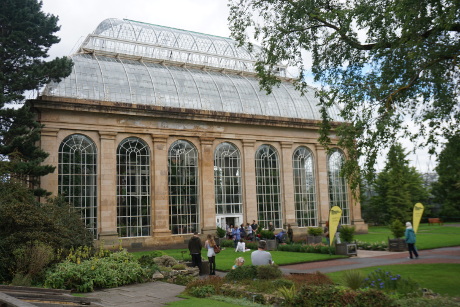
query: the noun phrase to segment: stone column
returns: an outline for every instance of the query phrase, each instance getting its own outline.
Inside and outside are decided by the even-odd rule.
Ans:
[[[254,147],[255,141],[251,140],[243,140],[243,155],[242,159],[244,163],[244,168],[242,172],[243,184],[244,188],[243,201],[243,206],[244,214],[243,221],[253,222],[251,221],[255,219],[258,223],[257,206],[257,199],[255,165],[255,151]]]
[[[100,172],[100,194],[99,209],[100,214],[99,221],[99,240],[104,242],[104,245],[109,247],[118,245],[118,237],[116,220],[117,218],[117,205],[116,188],[117,184],[116,179],[116,153],[117,147],[115,143],[115,140],[117,133],[113,132],[100,131],[100,150],[98,163]]]
[[[292,228],[297,226],[295,214],[294,193],[293,167],[292,162],[292,142],[281,142],[281,149],[282,153],[281,158],[281,164],[283,188],[284,194],[283,192],[284,212],[283,211],[284,219],[284,224],[283,228],[287,228],[287,224],[290,224]]]
[[[216,234],[216,206],[215,201],[214,178],[214,167],[213,138],[200,138],[201,150],[200,168],[201,172],[201,197],[200,206],[202,233],[205,234]]]
[[[328,219],[329,211],[330,207],[329,202],[328,176],[327,167],[327,153],[324,147],[319,144],[315,144],[316,158],[315,160],[316,162],[317,185],[318,205],[319,222],[321,226],[325,225],[325,224]]]
[[[57,140],[57,136],[59,129],[54,128],[50,128],[44,127],[41,131],[41,138],[40,143],[41,149],[50,155],[43,161],[42,165],[51,165],[55,167],[54,172],[46,175],[40,178],[40,187],[50,192],[55,196],[58,194],[58,169],[59,149],[59,145]]]
[[[168,186],[168,159],[167,136],[161,135],[152,135],[153,143],[153,161],[154,177],[152,181],[154,194],[152,198],[153,200],[153,207],[151,212],[153,225],[152,226],[154,237],[163,237],[170,236],[171,232],[169,228],[169,202],[168,198],[169,193]]]

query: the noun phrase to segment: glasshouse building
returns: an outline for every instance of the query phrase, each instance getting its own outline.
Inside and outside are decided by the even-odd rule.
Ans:
[[[323,226],[328,218],[329,208],[336,205],[343,209],[342,224],[355,225],[358,231],[367,231],[367,226],[362,219],[360,205],[354,200],[340,171],[347,154],[337,148],[330,154],[317,142],[320,111],[313,87],[302,97],[285,74],[287,67],[279,66],[276,70],[282,82],[269,94],[260,90],[254,67],[257,46],[250,52],[230,39],[128,20],[106,19],[83,42],[77,53],[71,56],[74,63],[72,73],[59,83],[50,83],[36,100],[31,101],[40,123],[44,125],[41,136],[41,147],[50,154],[45,163],[56,166],[55,172],[42,178],[40,186],[56,195],[62,194],[80,214],[97,241],[108,243],[121,241],[124,246],[150,246],[182,243],[196,231],[201,234],[215,234],[218,227],[257,221],[266,226],[270,221],[279,230],[290,224],[297,235],[306,235],[307,227]],[[338,109],[330,108],[328,113],[336,122],[340,122]]]

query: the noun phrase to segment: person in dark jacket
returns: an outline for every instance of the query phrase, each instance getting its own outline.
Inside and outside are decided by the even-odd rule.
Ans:
[[[188,243],[188,248],[190,252],[192,259],[192,265],[193,267],[198,266],[201,272],[202,259],[201,256],[202,244],[201,240],[198,236],[198,232],[194,232],[194,234]]]
[[[416,259],[419,257],[418,253],[415,247],[416,239],[416,235],[412,227],[412,224],[409,222],[406,223],[405,240],[408,246],[409,255],[410,260],[411,258],[412,260],[414,255]]]

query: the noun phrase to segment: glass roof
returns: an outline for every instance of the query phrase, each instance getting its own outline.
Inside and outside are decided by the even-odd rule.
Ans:
[[[254,46],[252,53],[246,47],[238,47],[236,42],[232,39],[183,30],[150,24],[124,19],[107,19],[100,23],[94,32],[87,37],[80,48],[81,52],[111,55],[123,55],[146,59],[162,60],[241,71],[254,72],[254,64],[260,47]]]
[[[280,87],[274,87],[272,94],[268,95],[264,92],[259,90],[258,80],[254,77],[200,69],[166,65],[112,57],[86,54],[77,54],[72,57],[74,66],[71,74],[59,83],[49,83],[42,95],[94,100],[118,102],[215,111],[295,118],[320,120],[321,118],[317,99],[313,88],[302,97],[290,82],[282,82]],[[339,121],[338,109],[334,108],[329,111],[331,118]]]

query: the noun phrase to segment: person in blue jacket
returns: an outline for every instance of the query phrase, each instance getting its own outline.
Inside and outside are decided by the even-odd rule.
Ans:
[[[411,258],[412,260],[414,255],[416,259],[419,257],[418,253],[415,247],[416,239],[416,235],[412,227],[412,224],[409,222],[406,223],[405,240],[408,246],[409,255],[410,260]]]

